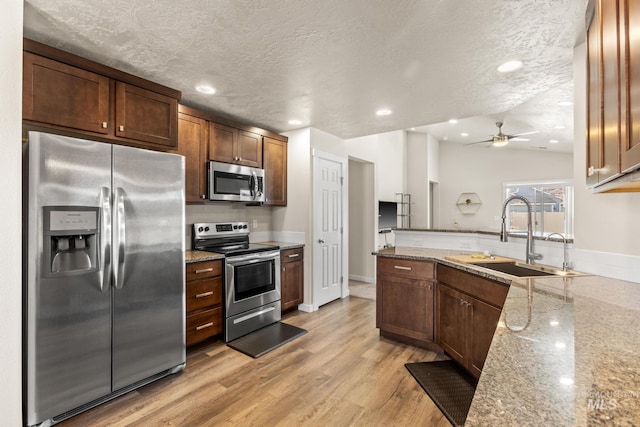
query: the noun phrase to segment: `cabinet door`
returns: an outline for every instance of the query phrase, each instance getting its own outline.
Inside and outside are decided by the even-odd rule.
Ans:
[[[619,38],[618,27],[617,0],[600,0],[602,4],[601,11],[601,31],[602,63],[601,67],[602,77],[602,144],[600,166],[598,181],[602,182],[613,176],[618,175],[620,170],[619,158],[620,148],[620,84],[618,44]]]
[[[285,250],[281,252],[281,303],[283,311],[295,307],[303,302],[304,265],[302,249],[293,249],[291,250]]]
[[[207,134],[208,130],[207,121],[181,113],[180,112],[178,122],[178,146],[176,153],[185,156],[185,195],[186,202],[198,202],[206,199],[206,164]]]
[[[600,2],[596,1],[594,16],[587,32],[587,154],[587,162],[586,181],[588,186],[596,185],[599,180],[597,169],[601,168],[601,150],[603,146],[602,139],[602,98],[601,71],[601,39]]]
[[[105,77],[55,61],[25,52],[23,66],[23,119],[103,134],[111,132],[112,127],[109,122],[109,79]]]
[[[263,147],[263,165],[265,172],[265,205],[278,206],[287,206],[287,143],[270,138],[264,136]]]
[[[240,130],[238,134],[236,150],[236,159],[235,163],[247,166],[262,168],[262,136],[251,132]]]
[[[470,321],[469,326],[471,330],[469,334],[470,341],[469,346],[468,368],[475,377],[479,377],[489,350],[501,314],[501,310],[483,302],[473,298],[468,298],[471,305],[468,309],[470,312]]]
[[[433,285],[432,281],[382,275],[378,275],[377,285],[377,326],[382,330],[407,337],[430,342],[434,341],[434,306]]]
[[[437,293],[437,342],[453,359],[466,366],[467,351],[468,319],[468,310],[463,301],[470,299],[465,295],[443,284],[439,283]]]
[[[177,100],[173,98],[121,82],[116,82],[116,123],[115,136],[140,141],[171,148],[177,147]]]
[[[621,151],[621,170],[626,171],[640,166],[640,34],[637,30],[640,26],[640,2],[633,0],[620,0],[620,29],[621,37],[620,56],[622,87],[622,108],[623,120],[626,121],[627,134],[623,135]]]
[[[237,144],[238,134],[238,129],[231,127],[222,125],[215,123],[210,123],[209,128],[209,151],[208,155],[210,160],[228,163],[235,163],[236,155],[234,151]]]

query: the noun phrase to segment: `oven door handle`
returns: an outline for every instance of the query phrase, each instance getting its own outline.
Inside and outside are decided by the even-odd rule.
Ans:
[[[264,261],[274,260],[280,257],[279,251],[276,252],[260,253],[255,254],[243,255],[228,257],[226,260],[227,264],[236,266],[237,265],[251,264]]]

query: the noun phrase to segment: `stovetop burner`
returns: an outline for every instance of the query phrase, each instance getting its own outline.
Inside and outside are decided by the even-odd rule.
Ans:
[[[278,250],[280,246],[254,243],[249,243],[249,228],[247,222],[231,222],[227,223],[194,223],[192,234],[192,249],[219,253],[229,256],[235,256],[268,251]]]

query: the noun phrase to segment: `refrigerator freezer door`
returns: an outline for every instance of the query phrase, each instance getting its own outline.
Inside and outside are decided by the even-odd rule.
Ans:
[[[184,237],[185,233],[184,214],[184,158],[180,156],[114,145],[113,166],[113,192],[114,196],[113,229],[114,300],[113,313],[113,391],[117,390],[185,362],[185,290]]]
[[[45,206],[73,206],[91,208],[91,211],[76,214],[81,218],[93,221],[92,228],[105,230],[101,223],[104,212],[101,200],[105,195],[103,188],[111,188],[111,145],[34,132],[30,132],[25,157],[29,163],[25,171],[28,207],[24,233],[26,248],[24,260],[26,276],[25,281],[26,336],[25,345],[27,413],[27,425],[37,424],[111,392],[111,292],[102,292],[101,283],[105,276],[103,256],[96,257],[97,269],[71,262],[65,267],[55,266],[54,260],[45,261],[44,246],[49,245],[49,254],[54,248],[61,257],[77,256],[89,251],[89,243],[99,245],[111,238],[100,233],[93,240],[85,241],[85,236],[68,238],[59,235],[76,227],[72,225],[53,226],[51,216],[45,221],[44,214],[54,215]],[[44,235],[45,222],[50,222],[49,229],[56,229],[57,236]]]

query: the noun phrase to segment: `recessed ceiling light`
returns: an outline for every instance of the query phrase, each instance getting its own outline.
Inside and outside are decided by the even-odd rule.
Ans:
[[[466,132],[462,132],[461,135],[461,136],[466,137],[470,135]]]
[[[523,62],[518,60],[514,60],[503,63],[496,69],[500,72],[504,72],[503,73],[515,71],[523,66]]]
[[[564,129],[567,128],[563,125],[556,125],[555,124],[554,129]]]
[[[554,139],[550,139],[552,140],[549,140],[549,144],[550,143],[554,144],[559,143],[559,140]]]
[[[377,111],[376,110],[376,115],[381,116],[386,116],[391,114],[393,112],[389,109],[381,109]]]
[[[454,118],[450,118],[448,122],[452,124],[454,124],[458,123],[458,120]]]
[[[216,89],[210,86],[206,85],[198,85],[197,87],[196,85],[196,90],[201,93],[206,94],[214,94],[216,93]]]
[[[410,128],[411,131],[415,131],[415,127],[411,127],[413,128]]]
[[[444,136],[443,139],[443,140],[447,141],[445,140],[448,140],[448,136]]]
[[[571,101],[560,101],[559,100],[558,105],[563,106],[572,106],[573,104],[573,102]]]
[[[301,120],[293,119],[291,120],[290,120],[287,122],[291,125],[301,125],[302,123],[302,121]]]

